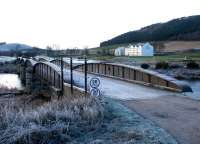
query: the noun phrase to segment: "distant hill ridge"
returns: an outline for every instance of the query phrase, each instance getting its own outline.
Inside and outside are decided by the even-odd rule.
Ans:
[[[156,41],[189,41],[200,40],[200,15],[198,15],[194,16],[184,17],[172,20],[165,23],[159,23],[148,26],[135,31],[131,31],[120,35],[107,41],[102,42],[100,45],[101,46],[106,46],[120,44],[130,43],[137,42]]]
[[[5,43],[0,43],[0,50],[1,52],[16,51],[29,50],[31,50],[34,49],[30,46],[24,44],[14,43],[7,43],[9,44]]]

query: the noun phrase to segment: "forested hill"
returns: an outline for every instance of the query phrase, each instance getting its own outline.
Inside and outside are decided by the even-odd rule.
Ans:
[[[172,20],[165,23],[159,23],[148,26],[136,31],[131,31],[118,36],[112,39],[101,43],[100,46],[105,46],[117,44],[121,44],[128,43],[137,42],[154,41],[158,41],[177,40],[200,40],[200,15],[195,15],[197,16],[184,17],[177,19]]]

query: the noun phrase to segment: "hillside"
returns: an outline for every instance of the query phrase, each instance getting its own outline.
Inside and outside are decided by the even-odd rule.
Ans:
[[[26,50],[24,51],[30,50],[34,49],[33,48],[29,46],[24,44],[12,43],[7,44],[5,43],[6,44],[1,44],[0,47],[0,51],[2,52],[17,51],[21,51]]]
[[[136,42],[155,41],[193,41],[200,40],[200,15],[195,16],[185,17],[184,17],[177,19],[172,20],[165,23],[159,23],[148,26],[135,31],[131,31],[123,34],[111,39],[112,40],[105,41],[100,44],[101,48],[102,46],[106,46],[120,44],[131,43]]]
[[[36,47],[32,47],[28,45],[16,43],[0,43],[0,55],[5,56],[11,56],[18,55],[20,56],[25,54],[28,55],[32,56],[43,53],[44,51],[45,50]]]

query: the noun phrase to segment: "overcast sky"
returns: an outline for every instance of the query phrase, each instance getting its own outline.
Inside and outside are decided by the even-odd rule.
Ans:
[[[49,45],[57,44],[62,48],[68,48],[77,47],[82,48],[86,46],[91,47],[99,46],[99,43],[118,35],[129,31],[136,30],[147,25],[159,22],[165,22],[174,18],[192,15],[196,15],[200,14],[200,0],[0,0],[0,41],[5,41],[9,43],[17,42],[27,44],[33,46],[38,46],[43,48]]]

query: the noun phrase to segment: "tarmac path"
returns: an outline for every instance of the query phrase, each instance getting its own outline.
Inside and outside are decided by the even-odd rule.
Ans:
[[[130,109],[135,111],[144,117],[149,119],[151,120],[161,127],[167,131],[181,144],[200,144],[200,101],[194,100],[188,98],[177,96],[173,96],[169,95],[169,96],[158,97],[153,99],[139,100],[126,100],[120,101],[121,103]]]

